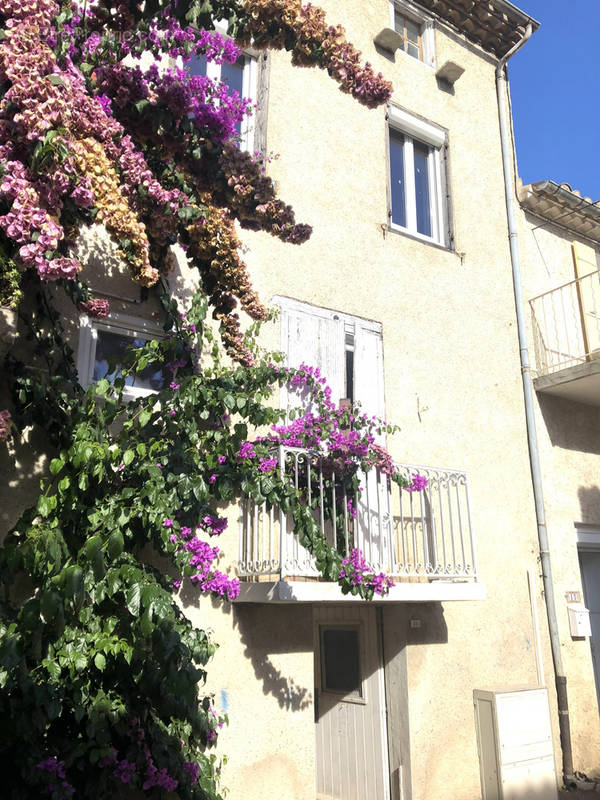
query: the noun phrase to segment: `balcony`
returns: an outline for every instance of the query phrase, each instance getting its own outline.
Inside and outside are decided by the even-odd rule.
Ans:
[[[352,498],[336,489],[336,481],[322,456],[297,448],[279,447],[280,470],[299,488],[303,487],[307,501],[328,542],[346,556],[351,548],[359,547],[373,571],[387,573],[396,583],[382,602],[437,601],[456,599],[484,599],[485,587],[478,582],[470,511],[468,479],[464,472],[407,465],[398,466],[399,471],[409,479],[414,471],[428,478],[428,486],[423,492],[407,492],[375,468],[361,477],[360,488]],[[342,602],[360,599],[350,595],[343,595],[337,583],[324,582],[311,556],[300,544],[293,531],[293,521],[280,508],[260,506],[249,499],[243,503],[240,531],[238,573],[241,580],[241,592],[237,602]]]
[[[591,405],[600,406],[600,271],[595,271],[530,300],[534,337],[537,373],[533,381],[535,390]]]

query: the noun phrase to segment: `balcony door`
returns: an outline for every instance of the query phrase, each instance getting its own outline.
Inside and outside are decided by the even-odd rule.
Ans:
[[[343,606],[315,607],[314,615],[315,631],[315,704],[317,779],[316,794],[317,800],[389,800],[388,755],[385,722],[385,695],[376,612],[375,607],[353,603]]]

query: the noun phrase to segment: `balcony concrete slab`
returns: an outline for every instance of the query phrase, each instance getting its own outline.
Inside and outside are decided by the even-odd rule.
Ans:
[[[589,405],[600,406],[600,360],[594,360],[557,371],[550,374],[534,378],[533,383],[536,391],[561,397]]]
[[[281,604],[304,603],[331,603],[364,602],[361,598],[349,594],[344,595],[337,583],[314,581],[297,581],[288,579],[279,581],[257,582],[241,581],[240,596],[233,602],[240,603],[277,603]],[[403,581],[396,584],[384,598],[376,597],[373,602],[382,603],[467,601],[472,600],[485,600],[487,593],[485,584],[473,581],[457,581],[436,579],[425,582],[415,582]]]

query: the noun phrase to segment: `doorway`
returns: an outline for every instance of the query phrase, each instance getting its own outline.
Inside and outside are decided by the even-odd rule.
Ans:
[[[591,632],[590,642],[598,704],[600,711],[600,549],[583,549],[579,548],[579,555],[585,606],[589,609]]]
[[[375,607],[349,602],[346,606],[315,607],[315,704],[317,783],[317,800],[389,800],[389,782],[384,683],[378,623]]]

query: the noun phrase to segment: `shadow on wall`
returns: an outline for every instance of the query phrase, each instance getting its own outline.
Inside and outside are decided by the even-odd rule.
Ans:
[[[600,407],[583,404],[550,395],[538,394],[539,403],[549,437],[553,446],[569,450],[595,454],[600,454]]]
[[[48,444],[41,434],[29,431],[22,439],[13,436],[6,444],[0,441],[0,481],[2,504],[0,512],[0,545],[8,532],[16,525],[24,510],[36,503],[40,492],[40,480],[46,472],[46,461],[43,454],[48,451]],[[11,407],[6,403],[0,403],[0,408]]]
[[[244,655],[251,661],[257,679],[262,681],[264,694],[269,694],[276,698],[281,708],[292,711],[304,710],[313,704],[312,685],[308,688],[297,685],[293,678],[287,677],[275,667],[270,657],[274,653],[314,653],[313,611],[310,605],[295,606],[291,605],[269,606],[248,604],[232,606],[234,625],[238,627],[241,641],[245,648]],[[421,604],[387,605],[384,610],[385,641],[384,646],[385,662],[390,663],[396,656],[404,654],[406,645],[444,643],[448,641],[448,632],[441,603]]]
[[[234,625],[238,627],[241,641],[245,648],[244,654],[251,662],[257,679],[262,682],[264,694],[274,696],[282,709],[289,711],[300,711],[309,707],[313,704],[312,687],[308,688],[297,685],[293,679],[285,676],[275,667],[270,658],[271,653],[313,653],[312,607],[308,605],[296,606],[289,605],[271,606],[249,604],[233,606]]]
[[[580,487],[578,490],[578,495],[580,506],[580,522],[590,525],[594,525],[600,527],[600,487],[596,486],[592,487]]]

